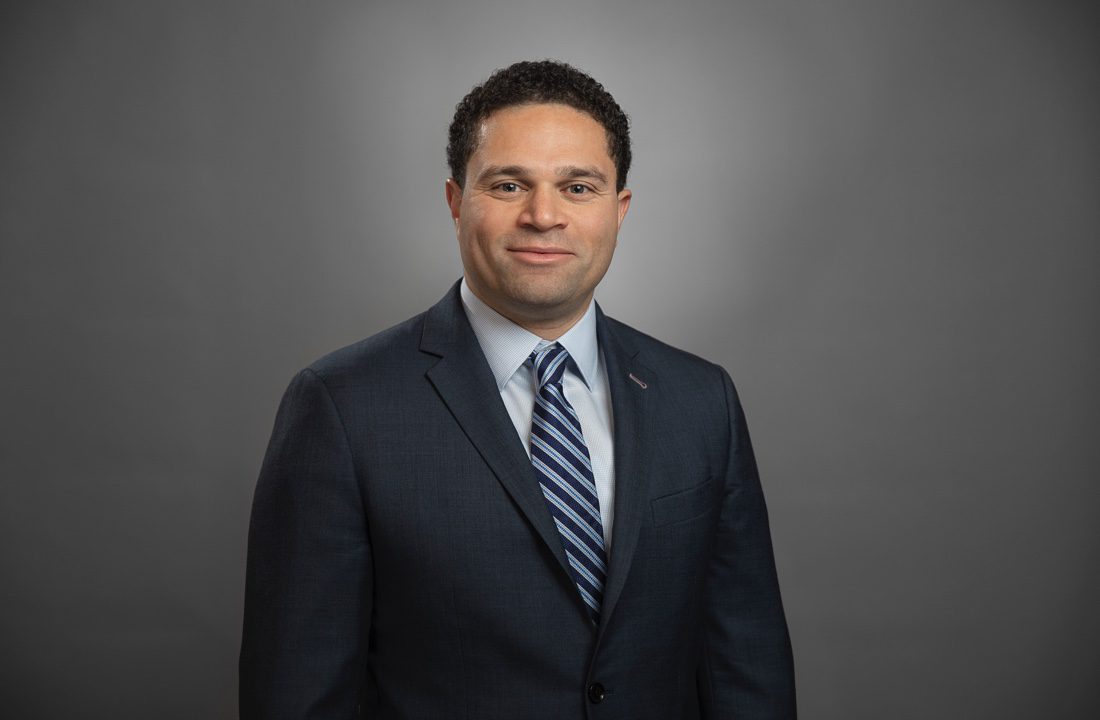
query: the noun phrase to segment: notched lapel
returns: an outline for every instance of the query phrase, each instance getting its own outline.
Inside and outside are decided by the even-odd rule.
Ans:
[[[426,314],[420,350],[440,357],[440,361],[427,371],[427,376],[463,431],[553,554],[569,582],[573,584],[559,534],[547,507],[530,461],[500,397],[491,371],[463,310],[457,286]]]
[[[637,350],[623,342],[597,306],[598,334],[607,369],[613,410],[615,467],[615,516],[608,572],[601,612],[601,628],[605,626],[614,610],[626,580],[645,516],[646,499],[649,495],[649,458],[656,439],[652,437],[649,406],[657,379],[654,373],[640,361]]]

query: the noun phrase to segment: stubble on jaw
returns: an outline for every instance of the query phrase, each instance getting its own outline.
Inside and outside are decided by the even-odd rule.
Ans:
[[[467,283],[478,297],[510,320],[532,331],[537,327],[548,331],[564,325],[562,332],[576,322],[585,313],[592,296],[590,292],[586,298],[574,299],[568,292],[569,283],[560,279],[548,278],[533,280],[508,273],[501,276],[501,286],[486,292],[486,288],[478,288],[471,282],[469,274],[465,275]]]

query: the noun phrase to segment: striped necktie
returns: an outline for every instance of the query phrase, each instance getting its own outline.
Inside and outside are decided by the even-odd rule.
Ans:
[[[575,583],[594,623],[598,623],[606,571],[606,556],[602,524],[591,461],[577,414],[564,396],[563,377],[569,355],[563,347],[555,343],[534,351],[531,356],[538,377],[538,387],[533,412],[530,440],[531,457],[542,491],[559,532]]]

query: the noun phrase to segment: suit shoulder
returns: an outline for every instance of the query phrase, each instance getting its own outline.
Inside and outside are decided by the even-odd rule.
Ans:
[[[418,351],[425,312],[403,322],[356,342],[328,353],[307,366],[306,370],[317,375],[328,384],[341,384],[347,381],[375,376],[384,377],[393,371],[407,367],[421,355]]]
[[[645,378],[651,385],[653,394],[664,403],[663,410],[670,417],[677,417],[679,423],[695,428],[701,437],[717,437],[719,444],[727,442],[728,436],[721,434],[711,435],[715,428],[727,428],[731,410],[737,401],[732,381],[723,367],[699,356],[668,344],[618,321],[607,318],[609,332],[625,352],[633,355],[634,361],[640,370],[653,372],[652,378]]]
[[[679,373],[696,373],[712,377],[717,373],[721,374],[726,371],[720,366],[699,356],[668,344],[615,319],[608,317],[606,319],[610,330],[616,334],[624,344],[637,350],[644,356],[645,362],[653,366],[655,370],[673,369]]]

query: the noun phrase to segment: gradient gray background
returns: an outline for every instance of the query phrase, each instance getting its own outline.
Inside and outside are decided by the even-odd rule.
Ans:
[[[0,417],[0,713],[9,718],[233,718],[250,497],[277,403],[290,375],[317,356],[425,310],[461,272],[443,195],[445,131],[455,102],[493,69],[523,58],[564,58],[600,78],[632,117],[635,143],[634,198],[613,267],[597,295],[608,313],[728,367],[743,395],[764,479],[796,661],[803,718],[1100,718],[1100,391],[1100,17],[1094,4],[1063,2],[574,2],[352,3],[180,2],[6,2],[0,12]]]

